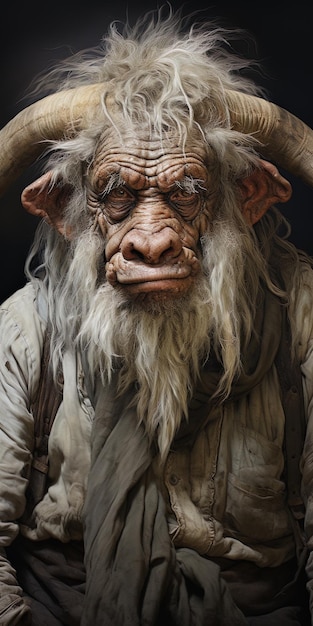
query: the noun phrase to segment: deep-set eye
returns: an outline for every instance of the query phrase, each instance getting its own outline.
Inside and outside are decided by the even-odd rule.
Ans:
[[[185,204],[192,203],[199,194],[195,192],[190,192],[186,190],[178,188],[170,194],[171,201],[172,200],[175,204],[175,202],[179,203],[180,202]]]
[[[202,202],[202,197],[201,193],[178,188],[169,194],[169,201],[172,207],[176,210],[187,220],[193,220],[201,210]]]
[[[133,207],[135,203],[136,199],[134,194],[125,186],[121,185],[113,189],[102,198],[103,208],[109,219],[111,219],[114,221],[118,221],[124,219]]]

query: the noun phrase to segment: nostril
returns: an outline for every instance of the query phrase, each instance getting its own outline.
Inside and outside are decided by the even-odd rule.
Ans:
[[[123,257],[127,260],[139,260],[151,264],[156,264],[179,255],[182,248],[182,243],[179,237],[169,228],[165,228],[156,233],[149,233],[136,230],[126,234],[121,244],[121,250]]]
[[[132,240],[126,239],[128,240],[122,242],[121,251],[123,255],[123,257],[127,260],[144,260],[145,256],[144,251],[140,249],[142,248],[140,246],[136,245],[134,241]]]
[[[125,235],[125,236],[121,243],[121,251],[125,259],[130,261],[133,260],[148,261],[150,254],[150,242],[151,236],[136,230],[134,230]]]
[[[172,238],[169,243],[169,246],[166,252],[170,253],[171,255],[175,255],[175,254],[180,252],[181,250],[181,244],[179,240],[175,241]]]
[[[133,258],[135,258],[135,257],[140,260],[143,261],[145,260],[145,256],[141,251],[137,250],[136,251]]]

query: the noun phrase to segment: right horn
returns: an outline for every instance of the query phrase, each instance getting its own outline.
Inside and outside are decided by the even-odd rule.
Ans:
[[[286,110],[261,98],[230,90],[226,92],[226,97],[232,128],[241,132],[252,135],[261,142],[260,153],[268,159],[274,162],[313,187],[313,130],[298,118]]]
[[[40,154],[46,149],[48,141],[61,139],[63,137],[72,137],[88,125],[88,117],[92,118],[97,110],[100,110],[101,100],[105,94],[105,85],[99,83],[59,92],[49,95],[29,106],[16,115],[0,132],[0,197],[26,168],[33,163]]]

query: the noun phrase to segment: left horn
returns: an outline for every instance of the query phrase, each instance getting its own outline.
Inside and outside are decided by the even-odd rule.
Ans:
[[[258,151],[268,159],[273,161],[294,175],[300,178],[313,188],[313,130],[298,118],[286,110],[261,98],[230,90],[226,93],[226,99],[232,126],[235,130],[252,135],[262,143]]]

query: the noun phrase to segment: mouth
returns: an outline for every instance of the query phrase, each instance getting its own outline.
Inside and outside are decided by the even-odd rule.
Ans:
[[[195,255],[187,264],[184,260],[178,260],[174,262],[156,266],[147,264],[141,261],[127,261],[119,255],[117,258],[113,258],[106,264],[106,276],[109,283],[113,286],[119,286],[124,287],[130,292],[154,292],[159,291],[163,292],[168,291],[179,293],[187,289],[200,269],[200,263]]]
[[[119,283],[120,288],[123,288],[130,296],[138,296],[142,295],[147,296],[156,300],[162,300],[166,298],[179,296],[188,291],[191,286],[194,282],[193,277],[189,276],[182,279],[169,278],[160,280],[154,280],[131,283]]]

